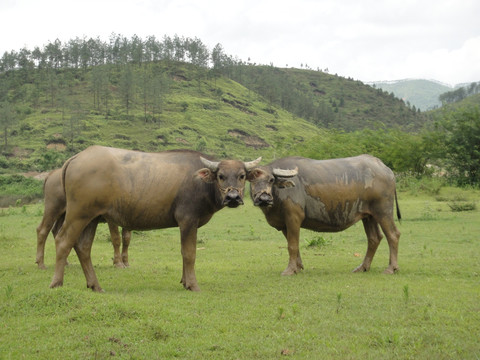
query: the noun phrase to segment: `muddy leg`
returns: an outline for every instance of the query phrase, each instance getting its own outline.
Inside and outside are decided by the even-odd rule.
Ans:
[[[128,256],[128,248],[130,243],[131,237],[131,231],[124,229],[122,229],[122,261],[125,267],[129,267]]]
[[[91,249],[97,226],[99,220],[94,219],[84,230],[76,243],[74,247],[79,259],[86,278],[87,284],[87,288],[91,288],[93,291],[100,292],[104,292],[100,286],[95,273],[91,259]]]
[[[72,248],[82,232],[86,222],[77,220],[70,223],[65,222],[59,232],[55,238],[56,252],[56,260],[54,276],[50,285],[50,288],[58,287],[63,285],[65,267],[67,263],[67,258]]]
[[[372,216],[367,218],[363,219],[363,223],[365,231],[367,236],[368,244],[367,251],[364,259],[361,265],[352,271],[354,272],[364,272],[369,270],[374,256],[382,238],[383,237],[378,226],[378,224]]]
[[[384,217],[380,223],[382,229],[386,236],[388,242],[390,253],[389,262],[389,266],[384,271],[385,274],[393,274],[399,270],[398,262],[398,248],[399,242],[400,232],[397,228],[394,222],[393,217]]]
[[[287,240],[289,256],[289,262],[286,269],[282,273],[282,275],[292,275],[300,272],[303,268],[303,264],[300,256],[299,245],[300,228],[305,216],[303,209],[292,201],[285,201],[285,220],[286,228],[283,232]]]
[[[289,256],[289,263],[286,269],[282,273],[282,275],[291,275],[295,274],[304,269],[303,263],[301,257],[299,249],[299,234],[300,228],[298,228],[298,233],[297,235],[290,233],[290,241],[289,238],[288,231],[284,230],[282,231],[286,239],[287,239]]]
[[[107,221],[109,229],[111,238],[111,240],[114,250],[114,255],[113,262],[114,266],[120,268],[124,268],[125,266],[122,261],[122,258],[120,252],[120,247],[121,241],[119,231],[117,226]]]
[[[193,291],[200,291],[196,278],[195,273],[196,246],[197,234],[197,228],[196,224],[188,224],[180,224],[181,242],[181,252],[183,260],[183,273],[181,281],[185,289]]]
[[[54,225],[51,231],[54,237],[55,239],[60,230],[63,225],[65,218],[65,212],[56,220]],[[68,267],[69,263],[68,260],[67,260],[66,264]]]
[[[45,243],[49,233],[55,223],[55,219],[44,214],[43,218],[36,230],[37,234],[37,241],[36,262],[39,269],[46,269],[44,262]]]

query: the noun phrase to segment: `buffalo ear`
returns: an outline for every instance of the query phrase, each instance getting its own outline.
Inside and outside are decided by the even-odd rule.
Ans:
[[[262,170],[258,168],[255,168],[247,172],[247,180],[250,181],[254,181],[261,177],[261,176],[265,174],[266,173]]]
[[[279,188],[283,189],[284,188],[288,188],[295,187],[295,183],[291,180],[285,179],[287,178],[282,178],[276,177],[275,180],[275,185]]]
[[[207,183],[212,183],[215,181],[216,177],[215,173],[210,170],[211,169],[205,168],[201,168],[203,169],[198,170],[195,175],[203,181]]]

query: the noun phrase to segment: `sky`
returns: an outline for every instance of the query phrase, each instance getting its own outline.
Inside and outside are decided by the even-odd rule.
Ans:
[[[227,54],[258,64],[272,64],[278,67],[308,67],[364,82],[421,79],[436,80],[448,85],[480,81],[480,1],[476,0],[298,0],[292,1],[276,0],[28,0],[0,0],[0,57],[6,51],[19,50],[24,47],[31,50],[59,39],[62,43],[75,38],[92,37],[107,41],[112,33],[129,37],[136,35],[143,39],[153,35],[160,40],[166,35],[198,38],[211,50],[219,42]]]

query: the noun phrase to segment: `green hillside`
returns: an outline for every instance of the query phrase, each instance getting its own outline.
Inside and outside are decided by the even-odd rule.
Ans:
[[[280,68],[246,63],[224,53],[220,43],[211,52],[198,38],[164,37],[161,41],[151,36],[145,41],[135,36],[131,39],[113,34],[108,43],[98,39],[73,39],[64,44],[57,40],[40,48],[6,52],[0,59],[0,125],[4,135],[0,165],[0,172],[37,171],[48,170],[61,165],[66,158],[92,144],[100,144],[149,151],[158,151],[174,148],[196,149],[223,157],[250,158],[261,154],[266,160],[287,154],[291,148],[300,149],[303,142],[314,136],[327,139],[330,129],[349,132],[383,127],[414,131],[423,127],[425,117],[388,93],[352,80],[318,71]]]
[[[427,118],[415,109],[406,106],[405,102],[380,89],[375,89],[356,80],[311,70],[277,68],[270,66],[240,66],[236,66],[240,74],[233,73],[234,79],[264,96],[271,103],[281,107],[315,124],[320,127],[341,130],[349,132],[367,128],[376,129],[380,124],[390,127],[398,127],[408,131],[414,131],[422,128]]]
[[[476,143],[476,110],[462,106],[452,115],[433,112],[423,113],[387,92],[347,78],[307,69],[289,69],[246,63],[224,53],[219,43],[211,52],[197,39],[164,37],[161,42],[152,37],[144,41],[136,37],[129,39],[114,35],[107,44],[97,39],[76,39],[62,45],[58,40],[41,49],[6,52],[0,60],[0,127],[3,136],[0,145],[0,174],[45,171],[61,166],[67,158],[93,144],[98,144],[145,151],[159,151],[176,148],[194,149],[223,158],[253,159],[261,155],[266,163],[275,158],[293,154],[321,158],[340,157],[368,153],[378,157],[396,172],[422,176],[430,173],[429,163],[448,169],[458,183],[478,183],[475,164],[476,152],[467,153]],[[0,189],[9,188],[19,178],[5,177],[0,180]],[[464,148],[469,159],[458,160],[459,141]],[[427,126],[434,120],[436,127]],[[462,137],[468,131],[469,137]]]
[[[57,88],[53,95],[47,90],[40,93],[35,101],[31,100],[35,85],[23,83],[21,87],[25,92],[24,101],[17,103],[20,113],[7,130],[7,148],[3,147],[2,172],[38,170],[47,170],[60,165],[72,154],[92,144],[98,144],[147,151],[159,151],[176,148],[196,149],[223,158],[251,159],[262,155],[267,161],[284,153],[288,148],[314,136],[326,133],[322,129],[277,107],[267,104],[262,97],[239,84],[224,77],[213,79],[198,76],[198,68],[190,64],[182,63],[171,64],[155,63],[132,69],[133,76],[137,79],[128,111],[125,106],[125,95],[122,91],[121,79],[122,73],[114,68],[109,69],[111,79],[108,106],[96,96],[91,85],[95,69],[84,72],[69,70],[58,72],[56,81],[63,82],[65,78],[72,79],[67,85]],[[160,109],[153,113],[151,104],[145,104],[139,82],[142,72],[163,74],[164,87]],[[10,91],[10,96],[15,96],[16,89]],[[3,74],[3,79],[10,74]]]

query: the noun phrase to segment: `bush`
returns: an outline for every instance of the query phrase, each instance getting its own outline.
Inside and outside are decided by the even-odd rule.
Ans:
[[[305,240],[307,249],[308,248],[316,248],[325,247],[325,246],[330,244],[331,242],[332,241],[328,240],[322,236],[318,235],[311,239],[307,239]]]
[[[476,204],[475,202],[471,202],[455,201],[447,204],[450,208],[451,210],[455,212],[468,211],[472,211],[476,209]]]

